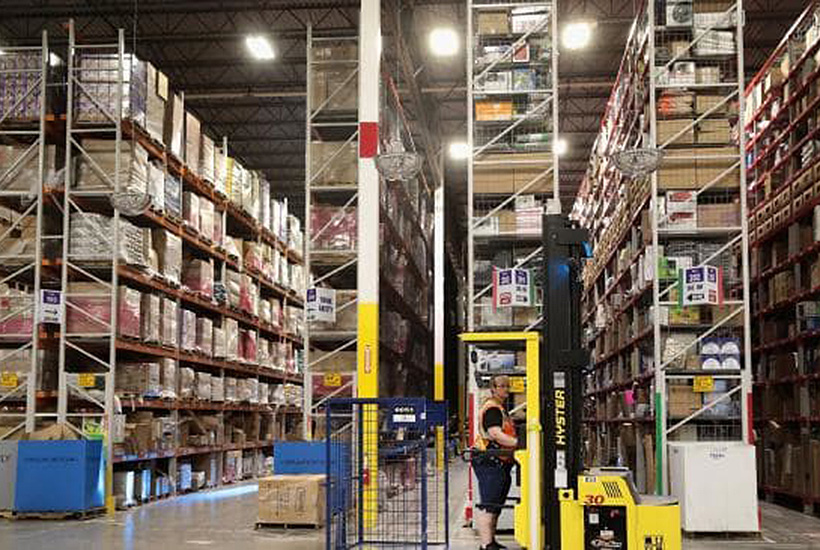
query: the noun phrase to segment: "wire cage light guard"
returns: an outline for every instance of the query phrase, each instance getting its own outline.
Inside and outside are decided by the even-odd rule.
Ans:
[[[326,550],[347,550],[357,548],[419,548],[423,550],[435,546],[447,548],[449,544],[448,513],[448,453],[446,447],[439,449],[435,447],[437,431],[442,431],[447,441],[447,405],[443,402],[434,402],[421,398],[383,398],[379,399],[330,399],[326,409],[326,448],[327,498]]]

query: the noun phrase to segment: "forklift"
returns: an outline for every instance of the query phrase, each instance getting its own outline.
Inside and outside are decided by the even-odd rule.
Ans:
[[[588,364],[588,352],[582,345],[580,300],[582,289],[580,276],[584,259],[590,256],[587,230],[575,226],[566,215],[553,214],[544,216],[543,232],[544,270],[543,308],[544,318],[541,331],[523,332],[467,333],[460,336],[465,343],[480,346],[518,342],[523,343],[526,353],[526,448],[514,452],[520,475],[521,499],[514,508],[514,529],[516,541],[523,547],[532,550],[681,550],[680,507],[674,498],[638,494],[631,472],[624,468],[601,467],[584,470],[582,432],[583,370]]]

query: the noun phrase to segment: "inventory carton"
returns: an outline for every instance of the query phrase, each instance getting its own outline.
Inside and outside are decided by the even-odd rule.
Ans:
[[[176,157],[182,158],[183,150],[183,134],[185,119],[185,114],[183,108],[183,101],[181,95],[175,94],[166,103],[164,126],[164,143]]]
[[[311,525],[318,526],[324,524],[325,514],[325,475],[279,475],[259,479],[258,509],[258,522],[263,523],[304,525]]]

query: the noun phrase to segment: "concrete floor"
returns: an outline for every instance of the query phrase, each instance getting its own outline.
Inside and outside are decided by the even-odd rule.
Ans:
[[[119,513],[112,519],[102,518],[78,522],[49,522],[30,520],[0,520],[0,549],[51,550],[173,550],[209,547],[236,550],[272,549],[301,550],[322,550],[324,546],[323,532],[311,530],[255,531],[257,486],[251,483],[217,491],[193,494],[154,503]],[[684,545],[685,550],[713,550],[820,549],[820,520],[766,503],[761,503],[764,529],[763,537],[757,541],[731,540],[687,540]],[[453,522],[451,549],[456,550],[472,550],[479,547],[471,530],[457,528]],[[465,476],[459,467],[453,471],[451,509],[459,509],[457,502],[463,503],[465,494],[463,487]],[[512,548],[511,537],[500,538]]]

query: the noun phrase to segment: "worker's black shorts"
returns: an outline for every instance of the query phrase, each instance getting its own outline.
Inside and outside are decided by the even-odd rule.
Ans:
[[[512,478],[511,473],[513,464],[492,460],[474,460],[472,463],[478,482],[481,503],[476,506],[480,509],[493,514],[499,514],[506,501],[511,485]]]

